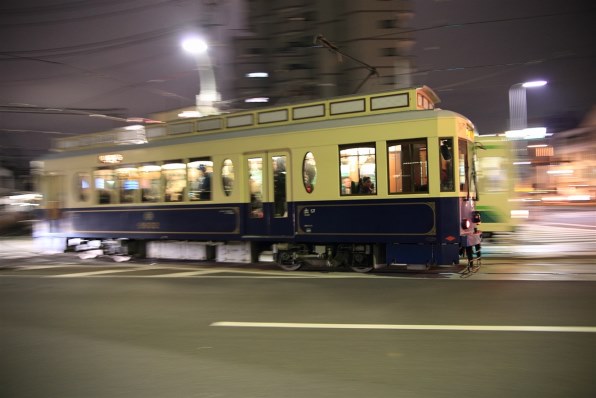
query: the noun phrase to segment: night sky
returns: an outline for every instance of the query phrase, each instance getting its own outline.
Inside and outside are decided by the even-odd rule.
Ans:
[[[184,35],[209,20],[224,23],[213,49],[223,55],[218,62],[225,63],[232,56],[228,38],[242,33],[245,26],[242,0],[220,1],[223,12],[217,15],[205,11],[205,1],[185,0],[21,0],[2,2],[0,6],[0,113],[0,154],[3,166],[26,167],[29,160],[45,153],[52,138],[81,133],[105,130],[124,125],[118,118],[145,117],[152,112],[192,105],[199,87],[195,61],[181,50],[179,44]],[[553,131],[575,127],[596,102],[593,74],[596,70],[594,38],[595,4],[585,0],[414,0],[415,17],[409,24],[416,42],[412,56],[414,71],[412,81],[417,85],[425,84],[434,89],[442,100],[440,107],[462,113],[473,121],[480,133],[495,133],[505,131],[509,125],[508,92],[510,85],[530,80],[543,79],[549,82],[545,87],[528,90],[528,117],[530,126],[547,126]],[[233,89],[229,80],[222,78],[218,82],[225,99]],[[116,119],[100,119],[87,116],[96,113],[108,115]]]
[[[415,55],[417,72],[414,82],[432,87],[442,100],[441,107],[462,113],[472,120],[481,134],[499,133],[509,129],[508,91],[512,84],[535,80],[548,80],[548,86],[527,90],[528,125],[532,127],[545,126],[552,132],[575,126],[596,103],[594,72],[596,68],[595,24],[596,6],[593,2],[582,0],[416,0],[416,15],[413,25],[417,29]]]

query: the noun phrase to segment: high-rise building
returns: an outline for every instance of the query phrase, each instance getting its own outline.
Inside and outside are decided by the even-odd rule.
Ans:
[[[246,5],[247,15],[247,33],[234,39],[234,59],[230,69],[234,71],[235,79],[233,96],[239,99],[254,98],[270,98],[270,103],[275,104],[362,92],[374,92],[410,86],[410,51],[413,44],[412,34],[407,31],[407,22],[413,15],[410,0],[248,0]]]

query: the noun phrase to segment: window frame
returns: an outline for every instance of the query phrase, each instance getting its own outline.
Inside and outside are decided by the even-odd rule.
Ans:
[[[314,192],[317,182],[317,173],[316,160],[313,151],[307,151],[303,157],[302,168],[302,176],[303,186],[307,194],[311,194]],[[312,170],[312,177],[310,172],[308,174],[306,168],[308,163],[309,166],[309,170]]]
[[[454,160],[455,162],[455,148],[454,144],[455,140],[453,136],[449,137],[438,137],[439,155],[439,160],[438,164],[439,172],[439,189],[441,193],[450,192],[455,192],[456,190]],[[443,149],[444,141],[448,141],[450,145],[446,145],[450,159],[446,159]],[[445,171],[446,178],[443,177],[443,171]],[[445,168],[442,168],[444,164]]]
[[[354,196],[361,196],[378,195],[378,182],[377,151],[376,142],[365,142],[363,143],[343,144],[338,146],[339,185],[339,197]],[[360,188],[363,178],[371,176],[367,174],[363,175],[361,172],[362,167],[368,162],[360,163],[360,157],[369,156],[374,156],[373,192],[367,193],[360,193]],[[354,181],[351,176],[352,170],[346,175],[342,170],[343,165],[342,158],[347,157],[353,157],[355,156],[358,158],[357,163],[357,173],[358,171],[357,181]],[[353,155],[342,156],[342,152],[351,149],[362,149],[367,148],[372,149],[372,154],[362,154],[358,153]],[[348,194],[344,188],[344,178],[350,178],[351,184],[350,191]],[[354,188],[357,192],[351,192]]]
[[[421,137],[419,138],[413,138],[387,141],[386,144],[387,170],[387,191],[389,195],[402,195],[425,194],[429,194],[430,190],[429,159],[428,148],[429,150],[429,137]],[[413,181],[409,184],[412,188],[404,192],[403,176],[401,180],[402,191],[392,191],[391,187],[392,185],[391,155],[390,148],[399,145],[407,145],[411,146],[416,144],[423,144],[426,149],[425,166],[425,173],[420,174],[420,183],[418,186],[422,187],[426,186],[426,190],[416,190],[415,177],[413,172],[409,178]],[[400,161],[400,168],[402,171],[404,162]],[[426,184],[422,184],[423,179],[426,179]],[[420,164],[422,159],[418,158]],[[413,151],[410,155],[414,155]]]

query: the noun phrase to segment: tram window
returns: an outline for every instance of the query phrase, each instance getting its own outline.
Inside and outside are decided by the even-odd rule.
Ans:
[[[427,143],[426,139],[396,141],[388,143],[388,156],[389,168],[388,172],[389,184],[389,193],[413,193],[428,192],[428,166]]]
[[[460,139],[458,143],[459,148],[458,151],[459,169],[459,173],[460,191],[463,192],[468,191],[469,185],[469,167],[468,144],[466,140]]]
[[[453,138],[439,138],[440,152],[439,164],[440,168],[440,188],[441,192],[453,192],[455,188],[454,178],[453,155]]]
[[[95,189],[97,193],[98,204],[107,204],[116,203],[116,178],[114,170],[110,169],[99,169],[94,171],[93,175],[95,184]]]
[[[376,194],[376,168],[375,143],[361,144],[340,147],[340,195],[365,194]]]
[[[263,159],[259,157],[260,158],[252,158],[248,159],[249,181],[250,203],[250,218],[263,218],[262,186],[263,182]]]
[[[122,167],[115,169],[117,181],[117,185],[119,194],[119,203],[131,203],[138,202],[138,194],[140,190],[138,172],[137,167]]]
[[[162,174],[165,180],[165,200],[168,202],[180,202],[185,200],[186,184],[186,164],[179,161],[172,161],[162,165]]]
[[[222,183],[225,196],[230,196],[232,192],[233,188],[234,180],[234,168],[232,160],[226,158],[223,162],[221,173],[222,179]]]
[[[74,193],[77,200],[84,202],[88,201],[90,196],[90,185],[91,177],[89,173],[84,172],[80,172],[75,175],[75,189]]]
[[[140,186],[141,190],[141,202],[148,203],[157,202],[161,201],[161,188],[162,184],[161,177],[161,166],[154,164],[141,165],[138,169]]]
[[[316,184],[317,172],[316,166],[316,162],[314,156],[311,152],[307,152],[304,158],[303,165],[303,181],[305,189],[307,193],[312,193]]]
[[[211,195],[212,189],[211,184],[211,178],[213,170],[213,163],[210,158],[204,158],[200,159],[192,159],[187,165],[189,196],[190,201],[195,201],[202,200],[200,201],[211,200]]]

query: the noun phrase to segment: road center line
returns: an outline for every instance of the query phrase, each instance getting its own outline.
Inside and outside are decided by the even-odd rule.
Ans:
[[[221,321],[212,323],[210,326],[217,327],[283,328],[322,329],[344,329],[377,330],[423,330],[446,331],[483,331],[506,332],[561,332],[584,333],[596,333],[596,327],[590,326],[533,326],[511,325],[426,325],[404,324],[343,324],[321,323],[285,323],[263,322],[235,322]]]

